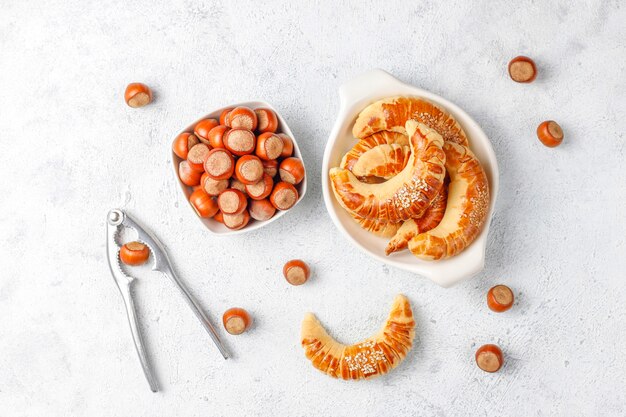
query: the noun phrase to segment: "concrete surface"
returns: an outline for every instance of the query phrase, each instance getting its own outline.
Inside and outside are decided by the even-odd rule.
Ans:
[[[118,416],[337,415],[622,416],[626,414],[626,276],[626,173],[624,132],[626,128],[626,11],[619,1],[493,2],[437,1],[390,3],[331,1],[273,3],[247,2],[158,2],[2,1],[0,15],[0,258],[0,414],[4,416]],[[337,86],[373,66],[384,68],[403,80],[438,93],[463,107],[479,122],[493,142],[501,168],[501,191],[490,237],[486,270],[474,279],[448,290],[364,257],[333,228],[322,203],[319,173],[324,145],[338,105]],[[218,240],[202,229],[184,202],[171,174],[169,147],[174,133],[197,117],[227,102],[263,98],[282,111],[299,141],[309,172],[309,194],[297,209],[269,227],[249,235]],[[165,242],[179,272],[217,324],[224,309],[236,305],[249,309],[257,323],[248,335],[224,337],[236,358],[224,362],[171,284],[156,274],[141,269],[137,289],[142,326],[162,389],[157,395],[149,392],[133,348],[120,297],[108,271],[105,258],[105,214],[113,206],[123,206],[152,228]],[[418,323],[416,346],[402,365],[386,377],[356,384],[333,380],[310,367],[299,345],[299,323],[305,311],[313,311],[340,341],[353,342],[377,330],[396,292],[404,292],[413,301]],[[490,341],[503,347],[507,365],[496,375],[483,374],[473,363],[474,349]],[[506,63],[518,53],[535,57],[541,75],[532,85],[514,84],[506,75]],[[492,314],[483,302],[487,289],[498,282],[512,286],[519,301],[508,314]],[[304,287],[289,287],[279,275],[283,262],[297,256],[311,263],[315,276]],[[132,110],[123,103],[123,87],[134,80],[152,85],[157,100],[146,109]],[[544,119],[558,120],[567,138],[559,149],[546,149],[535,139],[535,126]]]

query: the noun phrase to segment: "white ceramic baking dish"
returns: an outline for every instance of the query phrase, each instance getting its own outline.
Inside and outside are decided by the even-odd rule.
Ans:
[[[404,83],[382,70],[376,69],[361,75],[339,87],[340,106],[338,115],[329,137],[323,158],[322,173],[323,197],[331,219],[346,238],[363,251],[374,258],[392,266],[406,270],[427,278],[441,286],[448,287],[483,270],[485,259],[485,252],[489,227],[495,204],[498,188],[498,167],[495,154],[488,138],[476,122],[460,108],[446,99],[427,91]],[[342,157],[356,142],[351,132],[358,113],[370,103],[383,98],[396,95],[419,96],[434,102],[451,113],[464,129],[469,139],[471,149],[480,160],[486,172],[490,187],[490,198],[489,218],[483,230],[474,242],[461,253],[450,259],[439,261],[424,261],[415,257],[407,250],[386,257],[384,251],[388,239],[376,236],[362,229],[339,204],[333,195],[328,174],[330,168],[339,166]]]
[[[251,219],[249,224],[245,227],[239,230],[231,230],[218,221],[211,219],[204,219],[198,216],[194,209],[189,202],[189,197],[192,192],[192,188],[182,183],[178,176],[178,167],[181,159],[171,151],[171,145],[170,150],[173,166],[173,170],[176,182],[178,183],[184,195],[191,214],[201,222],[211,233],[222,236],[240,234],[256,230],[277,220],[293,209],[295,205],[289,210],[283,211],[277,210],[275,215],[270,219],[266,221],[259,221]],[[262,101],[250,101],[230,105],[222,107],[211,112],[197,120],[175,135],[170,144],[180,133],[187,132],[192,132],[195,125],[200,121],[204,119],[211,118],[219,119],[220,114],[224,109],[244,106],[254,109],[263,107],[272,109],[276,114],[279,122],[277,132],[281,132],[286,134],[292,138],[294,143],[294,151],[292,155],[302,160],[305,170],[305,176],[302,182],[296,186],[299,196],[296,206],[302,200],[306,193],[307,187],[307,181],[306,166],[301,154],[297,141],[289,127],[278,111],[272,107],[269,103]]]

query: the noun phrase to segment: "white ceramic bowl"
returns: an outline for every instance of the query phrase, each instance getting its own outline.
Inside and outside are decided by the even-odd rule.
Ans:
[[[496,157],[488,138],[483,131],[471,117],[456,105],[441,97],[432,93],[401,82],[386,72],[378,69],[363,74],[341,86],[339,90],[340,104],[339,114],[330,134],[324,154],[322,169],[323,194],[327,210],[338,229],[355,245],[370,256],[387,264],[421,275],[444,287],[450,286],[481,271],[484,266],[486,244],[489,226],[494,209],[498,188],[498,167]],[[377,100],[395,95],[418,96],[434,102],[451,113],[464,129],[469,139],[470,147],[481,162],[486,172],[490,187],[490,198],[489,218],[477,239],[461,253],[450,259],[439,261],[426,261],[416,258],[407,250],[386,257],[384,251],[388,239],[376,236],[362,229],[340,205],[333,195],[328,174],[330,168],[339,166],[342,157],[356,142],[351,132],[357,115],[368,105]]]
[[[277,220],[289,212],[293,207],[289,210],[283,211],[277,210],[275,215],[270,219],[266,221],[259,221],[251,219],[249,224],[244,228],[237,230],[231,230],[218,221],[211,219],[206,219],[199,217],[189,202],[189,197],[192,191],[192,187],[187,186],[181,182],[178,176],[178,166],[181,160],[178,156],[174,154],[170,146],[170,150],[173,164],[173,170],[175,178],[186,198],[186,200],[193,217],[197,218],[211,233],[222,236],[240,234],[256,230]],[[180,132],[176,134],[170,143],[181,133],[186,132],[192,132],[195,125],[200,121],[207,118],[213,118],[218,119],[222,111],[227,108],[232,108],[240,106],[245,106],[254,109],[263,107],[272,109],[276,114],[279,122],[277,131],[287,134],[292,138],[294,145],[294,150],[293,155],[301,160],[305,164],[299,149],[297,141],[289,127],[280,114],[269,103],[262,101],[249,101],[225,106],[214,111],[204,116],[188,126]],[[299,198],[296,205],[300,202],[306,193],[307,187],[307,176],[305,167],[305,176],[302,182],[296,186],[299,194]]]

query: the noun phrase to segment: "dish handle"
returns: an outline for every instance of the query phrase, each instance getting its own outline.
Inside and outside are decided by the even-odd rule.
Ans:
[[[373,69],[362,74],[341,85],[339,89],[340,104],[341,108],[345,108],[351,104],[354,104],[375,96],[400,94],[403,88],[407,86],[387,72],[381,69]]]

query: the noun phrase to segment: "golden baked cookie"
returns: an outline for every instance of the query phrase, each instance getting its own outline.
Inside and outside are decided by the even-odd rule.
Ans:
[[[463,129],[458,123],[447,111],[423,98],[398,96],[383,99],[369,105],[357,117],[353,130],[353,135],[358,138],[363,138],[381,131],[391,131],[403,134],[406,133],[405,125],[408,120],[413,119],[437,131],[447,141],[468,146],[468,139]]]
[[[438,226],[444,216],[446,210],[448,194],[448,186],[444,185],[441,191],[421,218],[417,219],[410,219],[404,222],[397,230],[395,234],[388,244],[385,250],[386,255],[408,248],[408,242],[417,235],[428,231]]]
[[[402,171],[384,183],[376,184],[363,183],[347,169],[332,168],[329,173],[332,189],[339,203],[349,212],[359,217],[373,219],[395,223],[413,218],[421,217],[442,188],[445,175],[445,154],[442,149],[444,142],[442,136],[435,131],[422,124],[409,119],[406,124],[411,152],[407,165]]]
[[[450,142],[445,142],[444,149],[446,156],[446,169],[450,176],[450,182],[448,190],[448,202],[444,216],[438,226],[409,240],[408,248],[417,257],[426,260],[437,260],[451,257],[459,253],[472,243],[482,229],[488,215],[490,198],[488,181],[485,173],[479,161],[467,147]]]
[[[415,324],[411,307],[407,298],[399,294],[394,300],[390,313],[382,329],[375,335],[353,345],[344,345],[338,342],[331,337],[312,313],[307,313],[302,323],[301,340],[306,356],[311,362],[314,367],[330,376],[347,380],[353,380],[366,379],[387,373],[394,368],[404,359],[411,348],[415,333]]]

